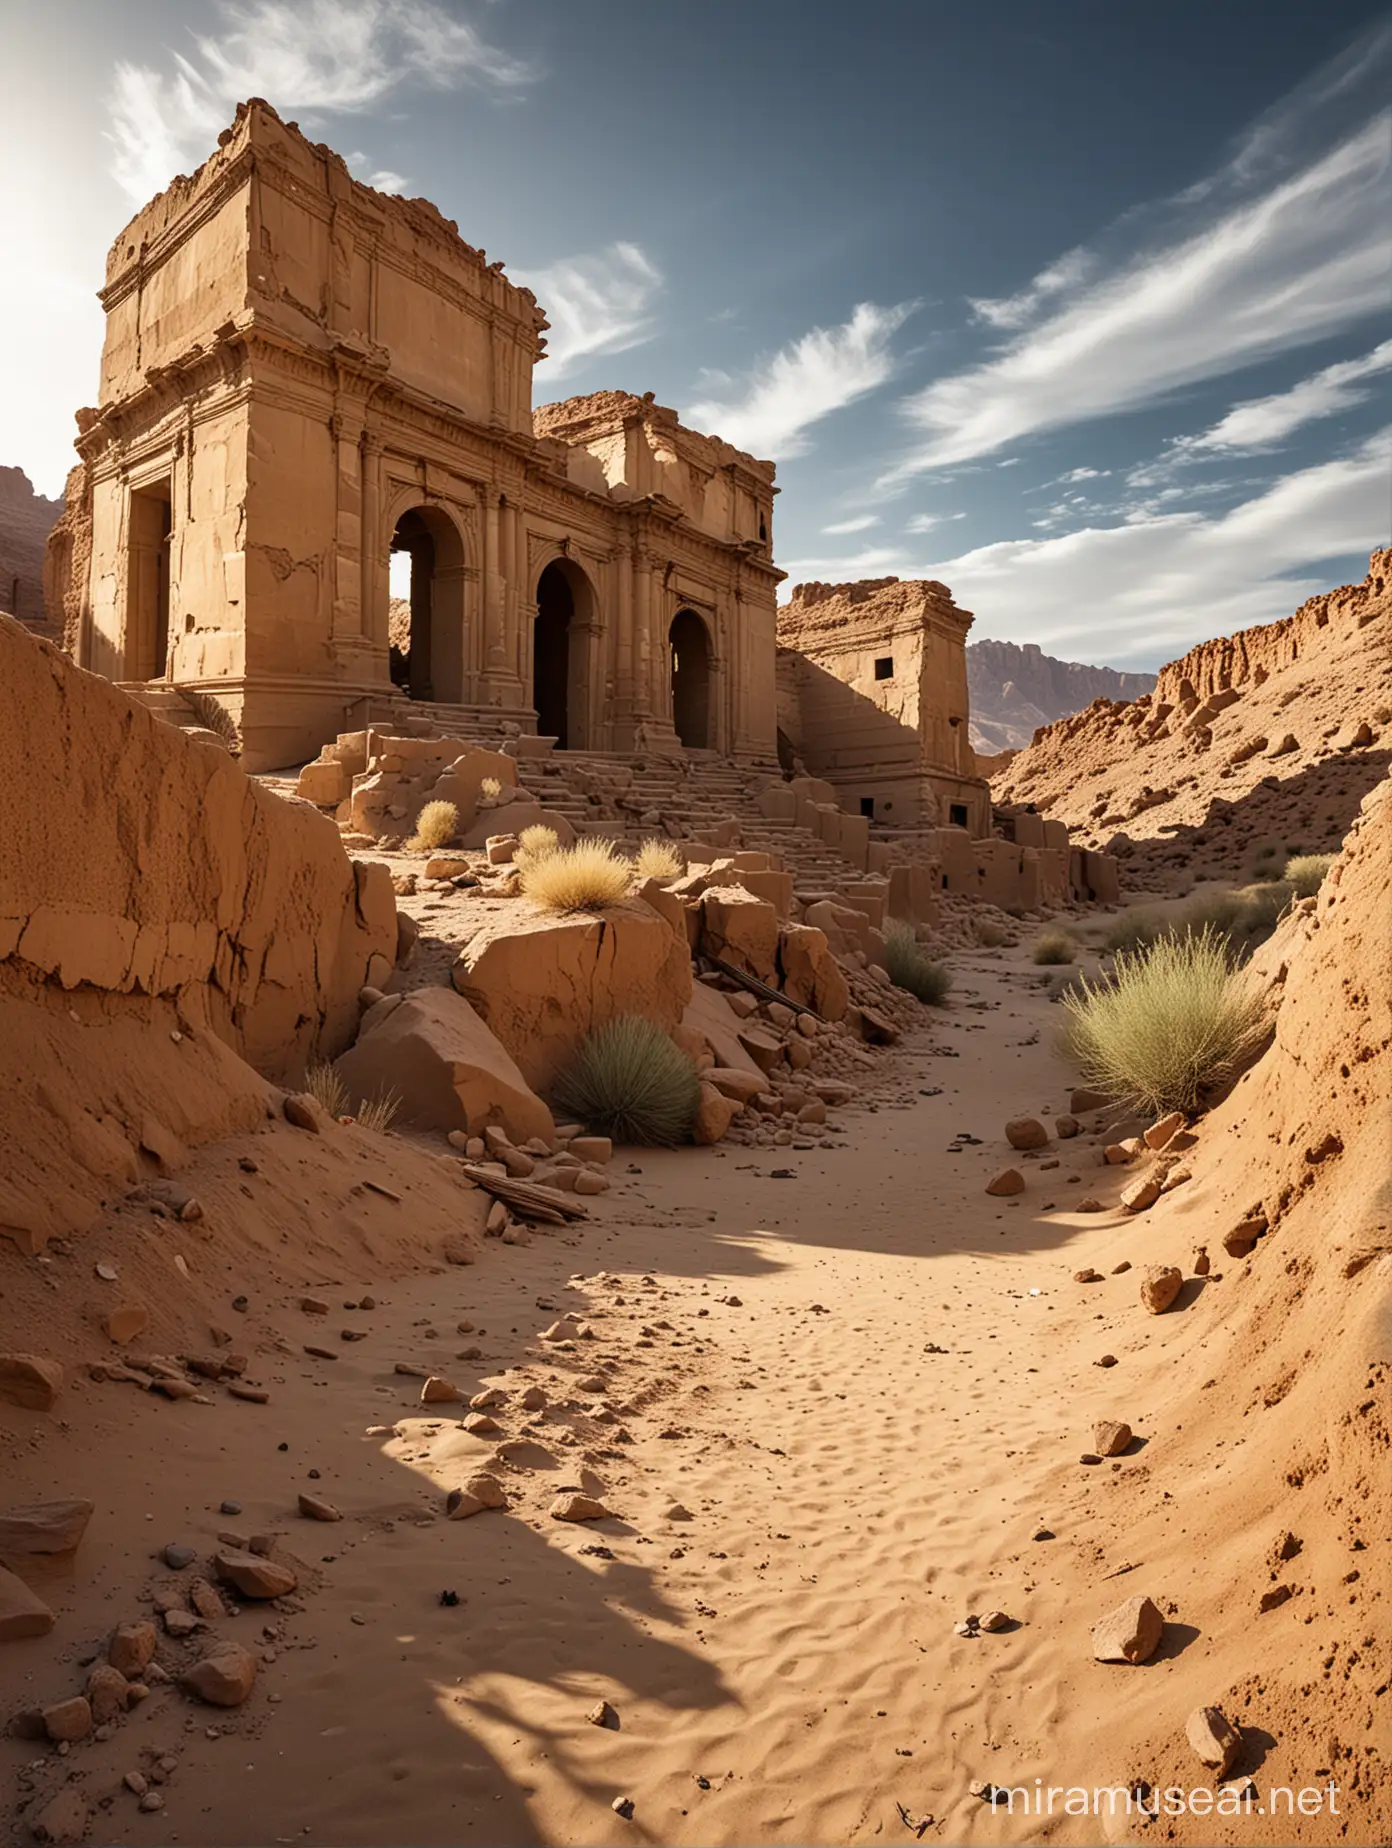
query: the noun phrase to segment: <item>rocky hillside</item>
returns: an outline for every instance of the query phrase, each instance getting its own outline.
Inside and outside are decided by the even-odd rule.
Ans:
[[[991,754],[1027,746],[1037,728],[1077,713],[1096,699],[1131,700],[1153,691],[1157,680],[1153,674],[1131,673],[1060,660],[1042,652],[1039,646],[985,639],[968,646],[966,653],[971,707],[971,742],[978,753]]]
[[[1373,553],[1367,578],[1308,600],[1292,617],[1204,643],[1162,669],[1154,691],[1128,703],[1099,698],[1083,712],[1050,725],[991,780],[994,798],[1063,819],[1082,843],[1117,853],[1132,886],[1164,885],[1170,876],[1251,876],[1256,853],[1273,844],[1293,853],[1336,850],[1366,794],[1386,775],[1392,749],[1392,550]]]
[[[46,633],[43,588],[44,553],[47,536],[64,508],[61,500],[51,500],[36,493],[26,473],[19,467],[0,466],[0,610],[15,616],[29,626]]]

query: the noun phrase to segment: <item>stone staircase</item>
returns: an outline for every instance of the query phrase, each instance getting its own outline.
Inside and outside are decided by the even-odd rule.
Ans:
[[[117,683],[121,689],[145,707],[156,717],[193,737],[216,743],[227,749],[237,749],[235,734],[229,721],[223,730],[212,730],[193,702],[175,684],[156,682]]]

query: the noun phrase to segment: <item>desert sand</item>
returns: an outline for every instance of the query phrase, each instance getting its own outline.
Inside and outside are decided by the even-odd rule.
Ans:
[[[969,1787],[1205,1783],[1183,1729],[1193,1708],[1214,1702],[1245,1730],[1242,1770],[1267,1787],[1340,1784],[1347,1809],[1301,1822],[1301,1842],[1384,1840],[1387,1810],[1385,1398],[1354,1410],[1387,1259],[1351,1209],[1369,1196],[1367,1161],[1322,1181],[1247,1262],[1228,1261],[1213,1235],[1250,1176],[1253,1126],[1232,1101],[1201,1127],[1190,1184],[1138,1219],[1114,1206],[1129,1170],[1101,1162],[1117,1125],[1088,1115],[1082,1135],[1021,1157],[1001,1137],[1006,1117],[1064,1113],[1072,1079],[1052,1048],[1057,1011],[1021,948],[961,958],[955,1004],[885,1056],[825,1150],[617,1151],[613,1187],[580,1228],[483,1248],[475,1265],[403,1263],[440,1233],[437,1169],[406,1141],[332,1126],[316,1142],[281,1123],[204,1149],[182,1174],[206,1212],[190,1227],[126,1210],[39,1266],[0,1243],[5,1319],[44,1311],[71,1383],[56,1420],[4,1407],[6,1501],[85,1495],[97,1505],[79,1559],[44,1592],[63,1614],[55,1635],[6,1649],[7,1704],[46,1703],[72,1692],[113,1624],[147,1615],[172,1542],[210,1554],[220,1533],[274,1533],[301,1582],[268,1623],[253,1603],[213,1627],[258,1655],[255,1694],[235,1711],[193,1708],[163,1685],[79,1761],[96,1840],[564,1843],[970,1841],[1292,1840],[1281,1819],[1138,1821],[1009,1815]],[[201,1313],[232,1323],[270,1402],[173,1403],[84,1376],[80,1300],[102,1296],[92,1260],[145,1282],[182,1256],[196,1291],[170,1292],[150,1345]],[[1152,1596],[1168,1618],[1160,1651],[1141,1667],[1092,1660],[1090,1626],[1129,1594]],[[1180,1264],[1207,1237],[1216,1262],[1164,1317],[1140,1308],[1137,1275],[1158,1256]],[[10,1737],[0,1744],[7,1786],[33,1808],[62,1784],[64,1763]],[[465,1433],[466,1404],[420,1405],[423,1373],[446,1376],[465,1397],[496,1385],[498,1435]],[[485,1465],[505,1483],[509,1508],[450,1522],[447,1493]],[[1293,1600],[1258,1614],[1285,1530],[1297,1536]],[[1082,1464],[1098,1418],[1125,1419],[1137,1437],[1117,1459]],[[577,1525],[548,1513],[571,1490],[600,1497],[609,1517]],[[1008,1158],[1027,1178],[1022,1196],[994,1200],[983,1187]],[[146,1814],[121,1778],[153,1770],[164,1807]],[[300,1493],[324,1497],[344,1518],[324,1525],[296,1514]],[[998,1609],[1004,1630],[963,1636],[953,1626]],[[565,1314],[584,1331],[570,1343],[541,1338]],[[1284,1318],[1299,1299],[1298,1355],[1284,1342]],[[515,1404],[527,1385],[547,1395],[539,1412]]]

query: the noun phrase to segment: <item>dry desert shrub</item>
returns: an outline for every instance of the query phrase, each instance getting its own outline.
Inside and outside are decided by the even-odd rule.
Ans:
[[[514,856],[514,864],[520,868],[531,862],[538,861],[559,848],[559,837],[554,829],[538,822],[523,829],[518,838],[518,846]]]
[[[1036,942],[1032,954],[1034,963],[1038,965],[1059,965],[1071,963],[1075,958],[1076,944],[1071,935],[1064,929],[1056,929],[1042,933]]]
[[[1333,854],[1306,854],[1293,857],[1286,861],[1282,877],[1296,898],[1313,897],[1318,891],[1335,858]]]
[[[1002,948],[1009,940],[1006,931],[994,924],[983,922],[976,926],[977,941],[983,948]]]
[[[494,801],[502,792],[502,785],[499,779],[490,776],[482,779],[480,785],[480,792],[483,797]]]
[[[611,842],[602,839],[580,840],[568,847],[556,849],[536,859],[528,858],[519,871],[522,892],[544,910],[563,912],[598,908],[617,902],[626,895],[634,871],[631,863],[617,853]]]
[[[641,879],[650,879],[662,880],[680,877],[684,869],[682,860],[677,852],[667,841],[654,838],[643,841],[635,860],[635,873]]]
[[[1088,1086],[1152,1116],[1173,1110],[1195,1111],[1207,1095],[1231,1083],[1259,1049],[1267,1028],[1260,997],[1231,965],[1228,940],[1208,926],[1198,932],[1166,933],[1144,948],[1118,951],[1112,973],[1094,986],[1083,975],[1060,999],[1068,1018],[1063,1033],[1063,1049],[1077,1064]]]
[[[555,1085],[555,1101],[565,1116],[584,1122],[592,1131],[607,1134],[620,1143],[671,1146],[690,1140],[700,1096],[700,1081],[694,1065],[657,1024],[638,1016],[620,1016],[589,1034]]]
[[[427,852],[445,846],[457,833],[459,818],[457,807],[448,801],[436,800],[424,804],[417,819],[415,832],[406,844],[409,851]]]
[[[921,1002],[928,1005],[942,1005],[951,985],[951,978],[945,966],[928,957],[919,944],[912,926],[902,920],[889,920],[885,930],[885,962],[892,981],[914,995]]]
[[[360,1127],[381,1135],[390,1128],[400,1108],[401,1100],[399,1093],[393,1090],[382,1093],[373,1098],[361,1100],[353,1113]]]
[[[310,1064],[306,1071],[304,1088],[307,1093],[314,1097],[327,1114],[336,1120],[348,1112],[349,1100],[347,1088],[331,1063],[321,1061]]]

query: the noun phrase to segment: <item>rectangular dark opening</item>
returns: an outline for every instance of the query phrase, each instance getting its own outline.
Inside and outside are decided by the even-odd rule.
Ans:
[[[949,808],[949,820],[951,825],[965,828],[968,824],[969,818],[969,813],[967,805],[959,803],[952,803]]]
[[[165,677],[169,636],[170,538],[172,527],[172,486],[168,478],[131,492],[129,506],[125,648],[125,677],[138,682]]]
[[[876,658],[874,664],[874,678],[878,681],[892,678],[894,674],[893,656]]]
[[[865,817],[873,819],[875,807],[875,800],[873,796],[862,796],[859,800],[860,814]]]

